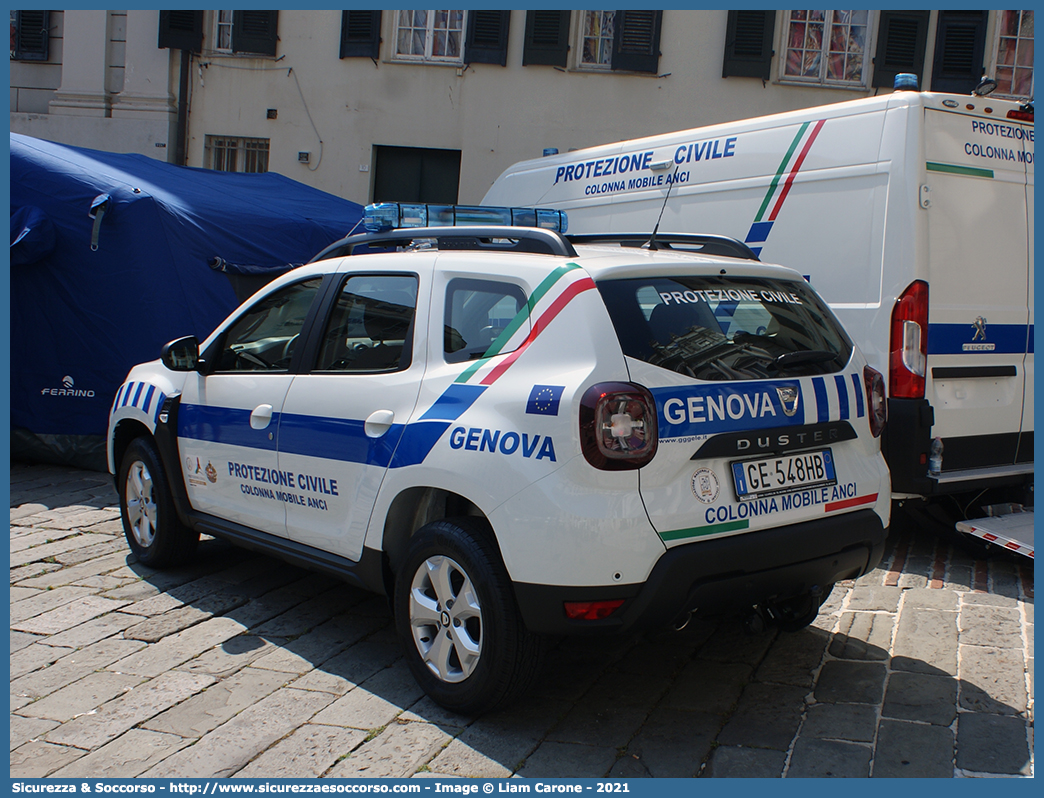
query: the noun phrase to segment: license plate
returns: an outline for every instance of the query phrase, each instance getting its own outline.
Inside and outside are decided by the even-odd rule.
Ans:
[[[792,492],[806,488],[836,484],[836,476],[830,448],[816,451],[784,455],[754,460],[735,462],[731,464],[737,496],[740,501]]]

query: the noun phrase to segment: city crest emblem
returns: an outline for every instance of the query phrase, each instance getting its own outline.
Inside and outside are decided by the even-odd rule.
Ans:
[[[777,387],[776,390],[780,400],[784,414],[788,417],[793,417],[797,412],[800,396],[800,389],[793,386],[785,386],[783,387]]]

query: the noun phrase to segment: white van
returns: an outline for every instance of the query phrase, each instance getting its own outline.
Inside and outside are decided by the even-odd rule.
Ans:
[[[765,259],[798,270],[824,297],[872,365],[887,376],[888,418],[885,443],[895,499],[973,493],[998,486],[975,505],[1003,501],[1032,502],[1033,464],[1033,106],[989,97],[898,91],[892,94],[605,145],[518,163],[497,178],[482,203],[548,206],[568,211],[571,234],[608,231],[617,233],[686,232],[718,233],[739,238]],[[942,440],[941,470],[930,459],[935,438]]]

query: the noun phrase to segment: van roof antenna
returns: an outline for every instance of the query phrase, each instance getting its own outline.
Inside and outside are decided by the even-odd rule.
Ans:
[[[646,245],[652,251],[658,250],[656,243],[656,237],[662,216],[669,198],[672,189],[677,177],[680,167],[676,167],[675,171],[671,177],[659,215],[649,240]]]

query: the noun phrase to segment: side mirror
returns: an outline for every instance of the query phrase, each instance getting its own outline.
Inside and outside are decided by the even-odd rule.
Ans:
[[[187,336],[168,343],[161,349],[161,360],[164,366],[173,371],[187,372],[196,370],[200,364],[198,339],[194,336]]]

